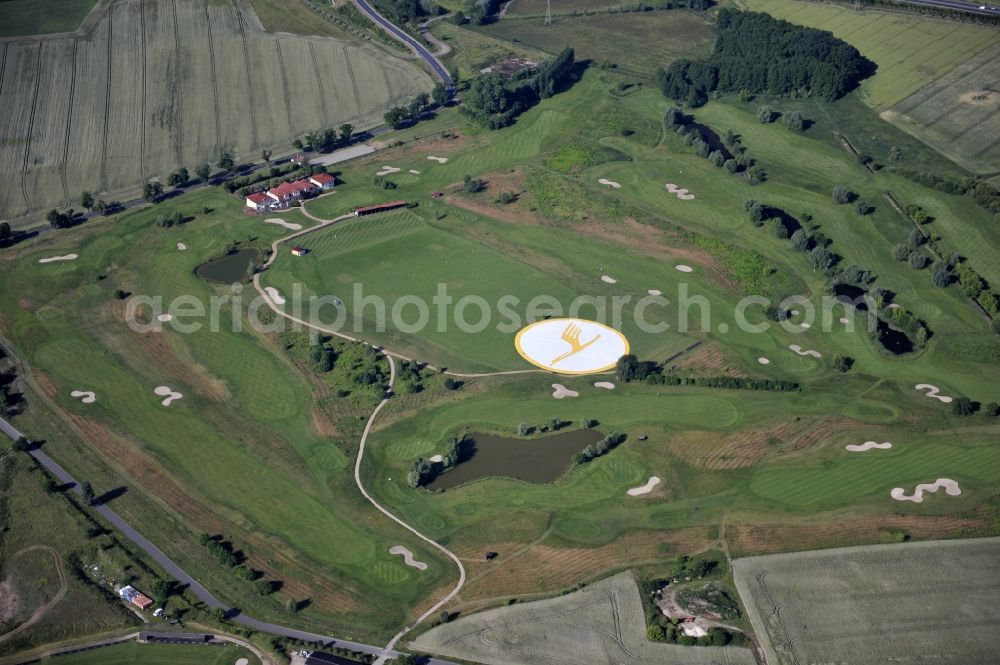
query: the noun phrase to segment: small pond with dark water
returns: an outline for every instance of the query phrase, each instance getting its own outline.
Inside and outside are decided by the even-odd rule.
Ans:
[[[255,266],[260,264],[263,254],[258,248],[250,247],[239,249],[219,258],[211,260],[196,267],[194,272],[200,278],[210,282],[228,284],[236,282],[247,282],[252,276],[248,268],[252,261]]]
[[[573,455],[603,438],[603,434],[595,430],[582,429],[533,439],[515,439],[493,434],[472,433],[467,434],[460,445],[459,464],[439,475],[425,486],[430,490],[449,489],[470,481],[486,477],[507,477],[535,483],[545,483],[554,481],[570,467]]]

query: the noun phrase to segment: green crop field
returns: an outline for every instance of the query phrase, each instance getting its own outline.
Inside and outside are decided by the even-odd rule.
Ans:
[[[855,47],[878,66],[876,74],[862,84],[862,94],[872,107],[880,111],[900,102],[913,93],[1000,42],[1000,34],[992,27],[925,17],[904,12],[887,12],[871,9],[856,11],[851,6],[792,0],[746,0],[737,3],[753,11],[761,11],[794,23],[827,30]]]
[[[987,539],[872,546],[737,559],[733,563],[736,583],[770,663],[781,665],[808,662],[873,662],[881,660],[953,660],[974,665],[997,662],[998,652],[994,629],[1000,621],[1000,614],[994,601],[1000,586],[1000,540]],[[920,587],[919,597],[914,592],[915,579]]]
[[[636,583],[632,576],[626,573],[608,579],[582,590],[559,598],[491,610],[446,624],[426,633],[412,644],[415,649],[493,665],[539,665],[557,662],[618,662],[627,657],[630,662],[644,664],[682,662],[694,665],[725,663],[736,665],[751,665],[754,661],[751,650],[732,647],[709,647],[695,648],[649,642],[645,638],[645,621]]]
[[[246,649],[233,645],[201,645],[197,646],[150,644],[122,644],[58,657],[54,662],[60,665],[131,665],[135,663],[142,663],[146,665],[232,665],[242,658],[254,665],[259,664],[259,659]]]
[[[63,32],[70,32],[78,28],[96,3],[96,0],[49,0],[43,3],[38,0],[6,0],[0,4],[0,38]]]
[[[923,226],[941,255],[959,254],[995,288],[1000,282],[1000,242],[994,218],[971,199],[921,186],[887,169],[867,170],[841,145],[840,135],[904,146],[898,166],[931,170],[946,162],[855,100],[762,99],[748,105],[726,94],[684,113],[719,138],[731,133],[763,172],[757,185],[699,158],[663,120],[670,101],[629,72],[594,66],[577,83],[525,112],[508,129],[483,131],[454,109],[378,140],[376,153],[339,165],[336,190],[282,216],[305,227],[370,204],[405,199],[406,209],[338,222],[283,242],[289,231],[242,213],[242,201],[213,187],[18,243],[0,256],[0,331],[26,365],[29,413],[15,418],[61,463],[101,491],[126,487],[111,506],[221,598],[256,617],[359,640],[385,640],[451,590],[459,573],[449,558],[376,511],[357,491],[354,474],[362,430],[384,391],[388,364],[368,347],[306,334],[269,309],[253,288],[203,283],[193,270],[237,243],[279,253],[256,277],[285,314],[308,320],[296,297],[327,296],[323,327],[332,332],[338,307],[345,313],[338,331],[435,367],[404,367],[368,435],[359,473],[366,490],[384,507],[455,553],[467,569],[467,583],[444,609],[461,612],[555,594],[620,571],[710,549],[749,555],[808,548],[997,534],[995,497],[1000,490],[1000,419],[982,413],[964,416],[915,387],[929,382],[947,397],[1000,402],[1000,342],[957,284],[934,286],[930,272],[891,257],[914,229],[884,195],[923,206],[934,220]],[[407,477],[416,459],[442,453],[448,436],[465,431],[513,436],[554,421],[628,435],[621,445],[540,485],[490,475],[438,493],[411,488]],[[566,308],[577,296],[626,297],[618,323],[639,359],[665,362],[663,383],[515,372],[534,369],[514,351],[514,336],[537,295]],[[864,271],[855,283],[885,290],[883,317],[899,305],[928,327],[913,352],[898,355],[839,320],[852,314],[841,304],[813,317],[837,279]],[[707,51],[712,33],[697,13],[667,11],[571,19],[629,23],[650,50],[664,40],[663,60]],[[815,268],[771,220],[757,228],[746,217],[748,199],[783,211],[842,258],[830,271]],[[204,318],[176,306],[162,331],[132,331],[125,312],[148,296],[206,303]],[[230,541],[272,588],[245,582],[198,544],[201,533]],[[480,331],[464,330],[454,323],[455,304],[482,297],[492,318]],[[810,120],[804,133],[758,121],[756,107],[764,102]],[[615,60],[628,42],[608,32],[585,57]],[[927,493],[919,504],[898,497],[945,478],[961,491]],[[865,216],[831,198],[837,185],[875,208]],[[433,299],[441,286],[455,299],[440,328]],[[359,302],[355,288],[386,303],[386,326],[380,330],[376,304]],[[156,226],[156,216],[179,211],[191,220],[169,229]],[[389,547],[405,545],[427,569],[408,567]],[[153,391],[159,385],[183,394],[167,407]],[[429,306],[427,326],[412,325],[421,300]],[[865,441],[892,442],[892,448],[852,452]],[[496,36],[514,22],[506,19],[476,32]],[[505,296],[516,299],[509,325],[498,304]],[[655,476],[662,481],[647,494],[628,494]],[[139,323],[152,323],[157,310],[139,305]],[[83,404],[70,393],[92,389],[97,401]],[[657,292],[666,298],[640,312],[640,302]],[[481,308],[470,303],[462,318],[475,324]],[[577,395],[554,399],[556,381]],[[292,257],[292,243],[311,251]],[[582,306],[583,318],[604,318]]]
[[[431,87],[431,78],[414,66],[368,45],[361,46],[331,38],[266,33],[250,6],[239,3],[208,3],[191,0],[162,4],[133,0],[102,7],[77,36],[39,41],[22,38],[0,42],[0,86],[6,102],[0,121],[0,174],[10,185],[0,195],[0,216],[22,226],[54,206],[76,204],[82,190],[100,192],[105,199],[137,196],[145,179],[165,176],[183,165],[191,171],[204,160],[214,162],[220,149],[234,150],[237,163],[258,161],[261,148],[283,146],[305,131],[350,122],[358,129],[379,125],[387,108]]]

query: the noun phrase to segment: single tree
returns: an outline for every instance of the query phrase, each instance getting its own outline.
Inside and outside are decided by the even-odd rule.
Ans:
[[[163,193],[163,185],[158,181],[152,180],[147,182],[146,182],[143,188],[143,199],[150,203],[156,203]]]
[[[93,209],[95,201],[93,196],[91,192],[87,191],[82,191],[80,198],[80,202],[81,206],[89,211]]]
[[[835,204],[845,204],[850,202],[852,198],[850,191],[846,187],[838,185],[832,190],[832,199]]]
[[[774,122],[778,114],[770,105],[766,105],[758,108],[757,111],[757,117],[759,122],[763,124],[768,124]]]
[[[787,128],[797,133],[802,133],[805,129],[805,121],[800,111],[792,111],[794,112],[784,115],[782,121]]]
[[[447,90],[443,83],[438,82],[432,90],[431,96],[435,103],[443,107],[448,101],[448,95]]]
[[[919,251],[913,251],[908,255],[907,260],[911,267],[916,270],[922,270],[928,264],[928,257]]]
[[[81,487],[82,494],[84,499],[88,505],[92,505],[94,501],[96,496],[94,491],[89,481],[84,481]]]
[[[16,452],[25,452],[29,449],[30,445],[28,439],[23,436],[19,436],[12,444],[12,449]]]
[[[217,167],[227,173],[231,172],[235,166],[235,161],[230,151],[222,150],[224,151],[220,151],[217,163]]]
[[[340,142],[345,145],[350,143],[353,137],[354,133],[354,127],[349,123],[344,123],[339,126],[339,130]]]
[[[168,176],[167,183],[169,186],[177,188],[186,186],[190,180],[190,176],[188,170],[184,167],[180,167],[179,169],[173,172]]]
[[[288,598],[286,602],[286,610],[290,613],[296,613],[298,610],[298,602],[293,598]]]
[[[261,158],[266,164],[270,165],[272,153],[271,149],[264,148],[261,152]]]
[[[109,209],[109,204],[102,199],[97,199],[94,205],[94,209],[98,214],[103,216]]]
[[[195,172],[199,179],[203,182],[207,183],[211,174],[211,166],[208,162],[204,162],[197,167],[196,166]]]
[[[954,399],[951,410],[953,415],[966,416],[971,415],[978,411],[980,406],[978,402],[975,402],[968,398],[963,396]]]
[[[0,241],[7,240],[11,235],[11,228],[9,223],[5,221],[0,222]]]

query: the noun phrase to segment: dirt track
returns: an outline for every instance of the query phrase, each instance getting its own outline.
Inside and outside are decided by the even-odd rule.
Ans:
[[[60,589],[51,600],[35,610],[29,619],[12,630],[0,636],[0,642],[10,639],[33,625],[42,619],[46,613],[64,597],[67,591],[67,581],[61,558],[53,548],[41,545],[34,545],[18,551],[14,556],[19,556],[31,551],[43,550],[52,555],[60,582]]]

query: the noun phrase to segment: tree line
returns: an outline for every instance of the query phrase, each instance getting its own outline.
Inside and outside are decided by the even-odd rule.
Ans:
[[[690,386],[742,390],[761,390],[779,392],[790,392],[797,391],[801,388],[797,382],[762,378],[734,377],[726,376],[704,377],[682,376],[671,373],[664,373],[662,365],[653,361],[641,361],[633,354],[627,354],[620,357],[616,365],[616,378],[623,382],[641,381],[653,385]]]
[[[800,26],[760,13],[723,8],[719,12],[716,23],[717,37],[713,53],[705,60],[696,61],[685,59],[677,60],[665,70],[658,70],[657,79],[665,96],[678,100],[686,100],[691,107],[704,103],[711,91],[765,93],[776,95],[813,95],[829,100],[836,100],[848,92],[873,71],[873,65],[852,46],[825,31]]]

